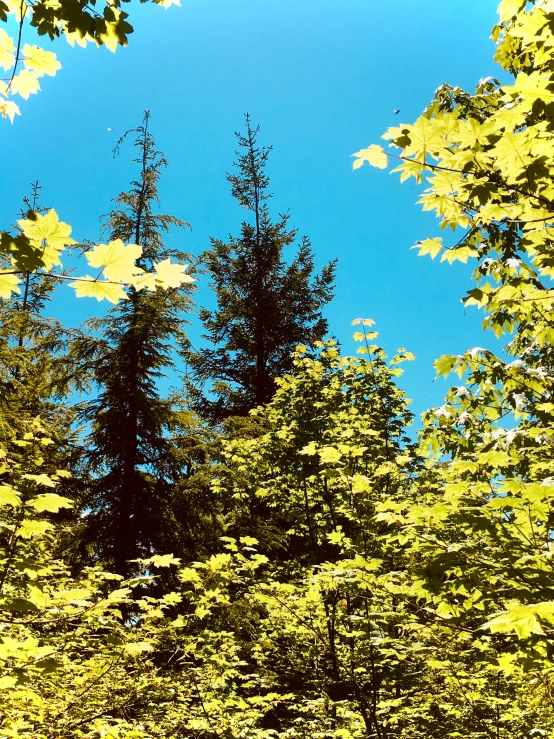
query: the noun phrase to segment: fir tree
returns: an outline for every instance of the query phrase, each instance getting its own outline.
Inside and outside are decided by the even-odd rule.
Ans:
[[[11,297],[0,301],[0,323],[2,327],[0,342],[0,438],[9,439],[19,430],[26,429],[33,419],[40,415],[43,424],[50,425],[49,433],[56,437],[55,428],[65,437],[71,436],[70,427],[74,416],[65,402],[73,387],[81,387],[86,374],[86,368],[79,372],[67,357],[68,343],[75,332],[64,327],[59,321],[45,316],[44,312],[51,299],[56,287],[56,280],[48,275],[28,271],[23,273],[19,292]],[[40,185],[36,181],[31,187],[31,195],[24,198],[21,219],[44,213],[47,209],[40,205]],[[9,260],[5,260],[5,267],[14,269]]]
[[[246,114],[246,134],[237,134],[239,146],[235,173],[227,175],[232,195],[251,215],[251,220],[242,224],[240,238],[231,237],[228,243],[213,238],[211,248],[202,257],[216,295],[216,310],[200,309],[200,317],[206,332],[205,336],[214,347],[189,352],[189,359],[194,373],[201,383],[211,382],[209,397],[198,397],[197,407],[204,416],[217,423],[231,415],[246,415],[250,409],[269,402],[275,393],[275,379],[291,368],[291,352],[299,344],[310,346],[322,339],[327,331],[327,322],[322,316],[322,308],[332,297],[336,261],[330,263],[314,276],[314,257],[309,240],[303,237],[292,262],[286,262],[284,250],[295,242],[297,231],[288,227],[289,215],[281,215],[273,222],[268,207],[269,179],[265,171],[270,149],[257,145],[259,127],[253,128],[250,117]]]
[[[174,354],[186,341],[184,316],[191,310],[191,286],[186,284],[180,288],[150,292],[127,289],[127,299],[113,308],[105,318],[89,322],[89,326],[101,341],[81,341],[74,348],[75,353],[90,360],[99,392],[95,399],[84,406],[83,417],[90,427],[86,457],[92,476],[81,503],[84,525],[82,541],[88,551],[122,575],[130,573],[129,560],[166,550],[171,524],[169,510],[173,481],[178,475],[177,455],[172,452],[171,433],[177,425],[179,413],[170,400],[161,397],[156,382],[174,367]],[[150,272],[154,262],[173,257],[180,262],[187,261],[187,254],[165,246],[162,237],[174,226],[183,228],[186,224],[178,217],[157,213],[159,178],[167,163],[149,131],[149,114],[147,110],[141,126],[128,132],[119,140],[115,153],[129,134],[135,134],[136,161],[141,173],[128,190],[115,198],[115,207],[105,218],[105,236],[141,245],[143,252],[136,265]]]

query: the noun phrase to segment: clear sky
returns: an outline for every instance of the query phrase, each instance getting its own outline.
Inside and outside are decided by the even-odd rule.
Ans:
[[[389,352],[403,345],[418,355],[401,381],[417,413],[440,402],[448,384],[434,380],[433,360],[443,353],[459,353],[475,345],[492,346],[491,337],[482,333],[476,309],[465,311],[459,300],[468,287],[470,267],[442,265],[409,251],[415,241],[437,233],[434,217],[421,213],[414,185],[400,185],[397,176],[366,167],[352,173],[350,154],[377,141],[388,126],[415,120],[442,81],[473,90],[480,77],[500,74],[493,62],[494,46],[489,36],[496,17],[497,0],[186,0],[179,7],[163,8],[133,2],[128,5],[135,30],[128,47],[113,54],[106,49],[69,47],[63,40],[51,45],[63,65],[55,78],[43,78],[42,92],[21,103],[22,114],[12,125],[1,121],[3,158],[0,174],[0,228],[13,222],[31,181],[41,181],[44,204],[56,209],[61,219],[72,224],[76,240],[99,239],[99,215],[110,210],[110,199],[126,187],[133,174],[130,145],[115,161],[110,151],[122,132],[139,124],[145,107],[152,112],[151,130],[170,163],[161,183],[162,208],[191,222],[193,231],[171,237],[196,255],[209,246],[209,238],[237,234],[244,213],[231,198],[225,176],[234,159],[234,131],[241,128],[245,111],[262,127],[260,142],[274,146],[269,166],[275,212],[290,211],[291,224],[310,237],[319,266],[338,256],[337,295],[327,311],[332,332],[343,342],[345,352],[353,352],[351,320],[359,316],[375,318],[382,343]],[[70,290],[62,288],[55,305],[56,315],[71,325],[102,310],[95,300],[76,300]],[[209,287],[202,281],[197,296],[199,304],[210,303]],[[200,329],[194,318],[190,334],[198,345]]]

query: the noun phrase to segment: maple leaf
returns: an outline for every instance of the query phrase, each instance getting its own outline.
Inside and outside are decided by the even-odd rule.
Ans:
[[[61,266],[62,264],[60,257],[60,251],[54,248],[46,246],[42,249],[41,253],[41,257],[44,267],[47,271],[51,270],[55,266]]]
[[[86,257],[90,267],[101,268],[104,275],[109,281],[131,283],[136,279],[137,274],[142,274],[142,270],[136,266],[136,261],[142,254],[142,247],[133,243],[125,246],[121,239],[117,239],[107,244],[98,244],[91,251],[87,252]]]
[[[525,113],[517,108],[505,106],[498,111],[494,115],[490,120],[491,124],[498,130],[503,128],[509,131],[513,131],[524,123],[526,118]]]
[[[519,639],[524,639],[529,637],[533,634],[544,634],[544,630],[541,625],[534,608],[521,604],[513,603],[508,605],[508,610],[501,613],[480,627],[483,629],[488,629],[493,633],[516,633]]]
[[[58,62],[54,53],[46,51],[37,46],[32,46],[26,43],[22,51],[24,57],[24,63],[26,68],[31,70],[39,77],[45,74],[52,76],[61,68],[61,64]]]
[[[133,282],[135,289],[140,290],[145,289],[150,290],[154,290],[158,287],[165,289],[178,287],[183,283],[188,283],[196,281],[191,276],[184,273],[188,265],[176,263],[174,265],[169,258],[154,265],[155,273],[145,273]]]
[[[18,287],[19,280],[18,276],[10,272],[0,271],[0,298],[10,298],[12,293],[19,293],[20,291]]]
[[[97,281],[90,277],[86,277],[81,280],[72,282],[69,285],[75,289],[77,297],[93,297],[100,301],[105,299],[112,303],[117,304],[120,299],[128,299],[122,284],[106,281]]]
[[[155,555],[147,559],[140,560],[142,564],[149,566],[151,565],[155,567],[168,567],[172,565],[179,565],[181,562],[180,558],[176,558],[173,554],[167,554],[165,555]]]
[[[43,485],[47,487],[55,487],[57,483],[44,473],[38,475],[30,474],[26,474],[22,475],[22,478],[28,480],[35,482],[35,484],[39,485]]]
[[[496,158],[497,165],[511,176],[518,175],[531,160],[529,156],[530,144],[529,137],[527,131],[517,133],[505,132],[502,137],[490,151],[489,153]]]
[[[0,66],[7,70],[11,68],[15,61],[15,57],[14,53],[15,49],[13,38],[8,35],[4,29],[0,29]]]
[[[445,146],[445,136],[446,130],[438,118],[431,120],[425,117],[420,117],[409,129],[408,136],[410,143],[405,147],[404,154],[407,156],[424,157],[427,153],[435,154],[437,151]]]
[[[519,12],[524,4],[524,0],[502,0],[499,6],[497,11],[501,22],[509,21]]]
[[[436,370],[438,376],[447,376],[451,372],[454,367],[456,363],[456,357],[449,355],[444,355],[434,361],[433,365]]]
[[[459,246],[459,247],[447,249],[441,256],[441,262],[446,261],[451,264],[455,261],[459,261],[465,264],[468,258],[477,258],[478,254],[476,250],[467,246]]]
[[[474,118],[469,118],[465,121],[459,121],[458,125],[458,129],[456,133],[456,143],[463,147],[474,147],[478,143],[488,143],[487,137],[494,133],[494,127],[489,121],[483,124]]]
[[[340,450],[330,446],[325,446],[318,451],[321,464],[334,464],[339,462],[343,456]]]
[[[170,259],[165,259],[155,265],[156,274],[155,276],[156,282],[165,288],[174,287],[178,287],[183,283],[187,283],[194,282],[194,278],[185,273],[188,265],[176,263],[172,264]]]
[[[83,48],[86,48],[88,42],[94,41],[94,38],[87,34],[83,34],[80,30],[69,32],[71,31],[65,31],[64,34],[66,40],[73,48],[76,43]]]
[[[19,0],[3,0],[8,9],[9,13],[14,15],[17,22],[21,21],[24,13],[27,9],[27,5]]]
[[[353,169],[357,169],[361,167],[366,160],[370,165],[384,170],[388,165],[388,158],[382,147],[377,145],[371,145],[367,148],[361,150],[351,155],[357,159],[353,163]]]
[[[418,249],[418,255],[421,256],[429,254],[433,260],[439,254],[443,247],[442,239],[438,237],[429,238],[419,242],[414,246],[410,248],[414,249]]]
[[[14,237],[7,232],[0,232],[0,252],[5,255],[9,255],[17,271],[35,271],[44,265],[41,254],[42,249],[31,243],[31,242],[25,234],[21,233]]]
[[[9,505],[13,507],[18,507],[21,503],[19,493],[9,486],[5,485],[0,485],[0,505]]]
[[[8,117],[13,125],[14,115],[20,115],[20,111],[19,107],[16,103],[11,100],[0,100],[0,112],[3,117]]]
[[[54,260],[54,256],[51,250],[60,251],[66,246],[77,243],[69,235],[71,232],[71,227],[66,223],[59,221],[57,214],[52,208],[44,215],[38,214],[34,214],[32,219],[27,219],[19,220],[18,224],[27,238],[40,247],[44,241],[50,249],[45,251],[49,252],[51,260]]]
[[[142,642],[128,643],[124,645],[124,651],[128,654],[134,656],[141,654],[145,652],[149,652],[154,651],[154,647],[148,642],[144,641]]]
[[[71,508],[75,504],[70,499],[53,493],[45,493],[37,496],[30,501],[29,501],[27,505],[33,508],[38,512],[44,512],[44,511],[57,513],[62,508]]]
[[[126,33],[132,32],[132,28],[125,20],[128,14],[116,9],[113,5],[109,5],[109,16],[105,11],[104,16],[106,28],[106,33],[99,33],[95,41],[99,46],[104,45],[114,54],[118,46],[127,46],[127,40]]]
[[[18,94],[25,99],[28,99],[30,95],[40,91],[40,86],[36,74],[29,70],[23,70],[12,80],[11,89],[12,93]]]
[[[113,53],[115,53],[120,42],[119,37],[116,30],[115,24],[108,22],[106,24],[106,33],[98,34],[98,40],[107,48]]]

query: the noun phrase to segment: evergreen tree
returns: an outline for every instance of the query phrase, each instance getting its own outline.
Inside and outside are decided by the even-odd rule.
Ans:
[[[201,382],[212,381],[209,397],[199,398],[197,406],[203,415],[216,423],[232,415],[246,415],[250,409],[270,401],[276,390],[275,379],[291,368],[291,354],[298,343],[311,346],[325,336],[328,326],[320,311],[332,298],[336,261],[331,262],[314,276],[314,257],[309,240],[304,237],[299,244],[295,258],[288,264],[283,251],[295,242],[297,231],[288,227],[289,215],[280,215],[277,221],[273,221],[269,212],[269,179],[265,171],[270,149],[256,145],[259,127],[253,128],[250,117],[246,115],[246,135],[236,134],[239,144],[235,173],[227,175],[232,195],[251,215],[251,221],[242,223],[240,238],[231,237],[228,243],[212,238],[212,246],[202,257],[216,294],[217,306],[215,310],[201,309],[200,317],[207,332],[205,336],[214,347],[190,352],[189,357],[194,373]]]
[[[0,322],[2,326],[0,341],[0,437],[5,440],[12,438],[17,432],[27,428],[32,419],[40,415],[43,424],[49,425],[49,433],[58,438],[55,428],[65,439],[72,435],[70,429],[74,416],[65,402],[73,387],[81,388],[86,376],[86,368],[81,367],[79,372],[66,356],[70,337],[78,332],[65,328],[58,320],[44,316],[44,311],[51,299],[56,287],[56,280],[49,275],[26,271],[22,275],[20,288],[9,299],[0,300]],[[44,213],[47,209],[40,205],[40,185],[36,181],[31,187],[31,196],[24,198],[21,219]],[[7,258],[4,262],[7,269],[14,267]],[[20,230],[18,223],[15,230]]]
[[[177,425],[179,414],[171,400],[160,397],[157,380],[174,367],[174,351],[185,344],[184,316],[191,308],[191,284],[177,288],[147,292],[128,288],[127,299],[113,308],[106,317],[88,323],[94,334],[100,334],[100,342],[93,340],[79,341],[73,349],[78,356],[90,358],[99,392],[95,399],[85,404],[81,414],[90,427],[86,457],[92,476],[82,500],[84,528],[81,543],[97,558],[114,567],[119,574],[128,575],[130,560],[167,549],[171,528],[169,510],[173,481],[178,475],[177,455],[173,453],[170,435]],[[140,167],[140,173],[128,192],[121,193],[115,200],[116,207],[106,216],[105,229],[107,237],[141,245],[142,254],[135,264],[146,271],[151,271],[155,262],[173,257],[182,262],[188,258],[183,252],[165,246],[162,238],[173,226],[182,227],[186,225],[181,219],[156,212],[159,178],[167,163],[149,131],[149,114],[147,110],[141,125],[125,134],[118,143],[115,152],[129,134],[135,133],[136,161]]]

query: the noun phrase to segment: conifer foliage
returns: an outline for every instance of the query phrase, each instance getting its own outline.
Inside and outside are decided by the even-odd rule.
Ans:
[[[239,145],[234,173],[227,175],[232,195],[252,218],[242,224],[240,236],[226,242],[212,238],[212,247],[202,256],[218,303],[214,310],[202,309],[199,314],[212,347],[189,353],[191,366],[200,380],[213,382],[211,397],[201,399],[197,405],[204,415],[216,422],[233,415],[245,415],[250,409],[270,401],[276,390],[275,379],[291,368],[291,355],[298,343],[310,346],[325,337],[328,322],[322,317],[322,309],[332,298],[336,261],[330,263],[314,275],[314,257],[309,240],[303,237],[293,260],[287,264],[285,250],[295,242],[297,231],[288,227],[289,216],[285,214],[272,221],[268,206],[271,197],[266,166],[271,149],[258,146],[259,127],[252,127],[250,116],[246,115],[246,133],[237,135]]]
[[[56,286],[56,280],[51,276],[27,270],[22,273],[20,286],[7,299],[0,301],[0,322],[2,329],[0,340],[0,436],[4,439],[9,439],[40,414],[43,425],[48,425],[50,434],[57,437],[58,441],[71,435],[70,429],[73,418],[72,412],[63,401],[72,387],[79,387],[86,376],[86,371],[76,372],[74,366],[67,359],[67,348],[71,336],[80,333],[75,330],[68,330],[58,321],[45,315]],[[31,194],[23,199],[23,207],[20,215],[22,219],[31,214],[39,216],[49,210],[40,204],[40,185],[38,181],[31,185]],[[2,266],[13,272],[13,265],[8,258],[2,258]]]
[[[113,565],[118,574],[127,575],[129,560],[155,552],[162,544],[169,516],[166,509],[176,471],[172,464],[171,442],[167,433],[175,426],[178,413],[169,400],[160,397],[156,382],[174,363],[173,348],[182,346],[186,338],[183,330],[184,316],[191,309],[190,282],[181,287],[144,292],[129,286],[126,300],[120,302],[105,318],[91,322],[90,327],[99,339],[79,342],[75,349],[77,355],[91,357],[98,396],[84,406],[83,417],[90,425],[87,458],[93,477],[82,502],[85,524],[84,542],[100,559]],[[162,238],[173,226],[184,227],[186,223],[174,216],[157,213],[155,207],[158,202],[158,181],[167,163],[162,153],[157,150],[149,126],[148,110],[141,125],[123,136],[116,150],[129,134],[135,134],[136,161],[141,171],[128,192],[121,193],[115,200],[116,207],[107,216],[105,227],[111,239],[130,241],[143,248],[135,265],[149,273],[155,262],[173,257],[183,262],[187,255],[164,245]]]

